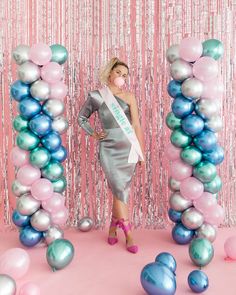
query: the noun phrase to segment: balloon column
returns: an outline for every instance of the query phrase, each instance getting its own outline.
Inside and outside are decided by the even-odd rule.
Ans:
[[[170,64],[170,74],[173,79],[168,84],[167,89],[168,93],[173,99],[171,107],[172,111],[166,116],[166,124],[172,131],[169,145],[166,150],[167,156],[171,162],[169,186],[172,191],[169,201],[170,207],[168,213],[170,218],[175,224],[172,231],[172,236],[177,244],[189,244],[193,240],[189,249],[192,261],[200,267],[210,262],[213,256],[213,248],[211,244],[216,239],[217,226],[223,222],[224,216],[224,210],[217,202],[217,194],[220,190],[222,185],[221,179],[217,172],[217,166],[224,160],[224,151],[218,142],[218,133],[222,128],[222,122],[220,116],[220,108],[223,91],[223,86],[218,75],[219,71],[217,61],[223,53],[223,47],[221,41],[214,39],[209,39],[202,43],[195,38],[189,37],[182,40],[180,44],[171,46],[167,51],[167,59]],[[203,258],[203,253],[207,254]]]
[[[65,205],[65,199],[62,194],[66,187],[66,180],[64,174],[63,162],[67,156],[67,150],[62,144],[61,135],[68,129],[68,124],[67,119],[63,116],[64,108],[64,104],[63,100],[67,93],[67,86],[62,82],[63,74],[63,69],[61,65],[67,60],[68,54],[66,48],[61,45],[57,44],[50,46],[39,42],[31,47],[24,45],[20,45],[15,48],[12,55],[14,60],[19,66],[17,71],[19,80],[15,81],[11,86],[11,96],[18,104],[18,108],[19,114],[14,118],[13,127],[18,133],[16,139],[16,145],[11,152],[11,159],[17,170],[17,176],[12,186],[13,192],[17,198],[17,202],[16,209],[13,213],[12,217],[14,224],[20,228],[20,240],[23,245],[31,248],[43,240],[48,244],[59,238],[63,238],[63,233],[59,226],[64,225],[68,217],[68,211]]]

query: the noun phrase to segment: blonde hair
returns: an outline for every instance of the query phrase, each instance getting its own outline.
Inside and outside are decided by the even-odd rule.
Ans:
[[[105,66],[100,69],[99,75],[99,79],[102,85],[103,84],[108,84],[108,79],[111,71],[118,66],[121,65],[127,68],[129,73],[129,68],[127,64],[120,60],[116,57],[114,57],[110,59],[110,60]]]

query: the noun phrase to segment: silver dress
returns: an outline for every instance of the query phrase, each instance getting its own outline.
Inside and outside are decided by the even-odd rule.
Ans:
[[[99,159],[108,182],[108,184],[114,196],[126,204],[128,202],[132,176],[134,175],[136,164],[134,163],[128,163],[128,158],[131,147],[131,144],[106,105],[103,101],[99,91],[95,90],[90,92],[87,99],[79,112],[78,122],[81,127],[85,130],[87,134],[92,135],[94,130],[89,123],[88,119],[93,113],[97,111],[103,128],[107,135],[103,140],[99,140]],[[131,115],[129,105],[116,95],[115,97],[123,110],[129,121],[131,124]]]

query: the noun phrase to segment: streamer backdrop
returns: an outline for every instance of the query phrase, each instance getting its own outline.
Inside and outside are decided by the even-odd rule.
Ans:
[[[90,215],[94,220],[97,227],[103,227],[110,217],[111,195],[97,158],[98,146],[94,140],[86,136],[82,130],[78,128],[77,119],[78,111],[86,98],[88,91],[98,87],[98,70],[110,57],[117,56],[128,63],[130,67],[130,75],[127,87],[135,93],[139,105],[140,117],[145,136],[147,165],[145,174],[138,168],[133,182],[130,201],[131,216],[136,227],[142,226],[148,228],[164,228],[168,223],[167,215],[168,195],[168,161],[165,155],[165,148],[169,141],[169,130],[165,125],[164,118],[169,111],[171,102],[166,91],[166,85],[170,79],[165,54],[168,47],[179,42],[183,37],[193,36],[203,41],[210,38],[222,40],[225,52],[220,65],[222,69],[222,77],[225,87],[222,111],[224,129],[219,135],[220,143],[225,149],[225,160],[219,170],[224,184],[218,200],[226,209],[225,225],[236,225],[236,172],[235,168],[236,104],[235,64],[236,60],[235,46],[236,42],[236,1],[213,0],[170,0],[166,1],[156,0],[43,0],[1,0],[0,5],[0,68],[1,77],[0,130],[0,225],[11,225],[11,212],[15,205],[15,198],[11,191],[11,185],[14,178],[14,169],[9,159],[9,153],[14,144],[15,136],[11,123],[16,113],[16,104],[9,97],[9,86],[16,78],[16,66],[11,58],[11,51],[19,44],[31,45],[42,41],[49,45],[57,43],[64,45],[69,53],[69,58],[64,68],[66,78],[65,82],[69,87],[69,93],[66,99],[66,114],[70,127],[63,139],[70,153],[65,165],[68,184],[66,194],[67,205],[70,212],[68,226],[76,226],[79,219],[85,215]],[[98,118],[94,116],[91,121],[99,128]]]

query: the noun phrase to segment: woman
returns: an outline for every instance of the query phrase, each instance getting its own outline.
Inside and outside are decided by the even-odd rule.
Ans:
[[[116,58],[112,58],[100,73],[100,79],[101,83],[107,86],[101,90],[96,90],[89,93],[86,101],[79,113],[78,121],[80,126],[90,135],[99,141],[99,159],[111,190],[113,194],[113,201],[112,218],[109,231],[108,242],[111,246],[118,242],[117,235],[117,227],[123,228],[126,239],[126,247],[129,252],[133,253],[137,253],[138,247],[134,242],[132,238],[131,227],[128,216],[128,201],[132,176],[134,175],[137,159],[140,165],[144,166],[145,162],[144,157],[144,145],[143,136],[139,120],[138,109],[135,97],[132,93],[122,90],[122,86],[127,78],[129,73],[128,65]],[[97,133],[91,126],[88,121],[89,118],[94,111],[97,111],[104,131]],[[133,137],[127,132],[130,125],[131,133],[133,132]],[[129,124],[128,128],[124,128],[125,124]]]

